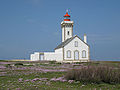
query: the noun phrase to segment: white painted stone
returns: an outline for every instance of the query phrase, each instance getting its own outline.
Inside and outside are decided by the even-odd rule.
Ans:
[[[53,61],[51,60],[55,61],[56,60],[56,56],[55,52],[44,52],[44,60]]]
[[[79,60],[83,60],[81,61],[86,60],[84,61],[88,60],[89,60],[89,54],[88,56],[89,51],[88,53],[89,49],[89,47],[81,40],[77,37],[75,37],[71,42],[64,47],[64,60],[74,60],[75,55],[74,54],[75,51],[77,50],[79,53]],[[71,52],[71,58],[67,58],[67,51],[70,50]],[[82,51],[85,50],[86,52],[86,58],[82,58]],[[78,43],[78,47],[75,47],[75,41],[79,42]]]
[[[30,60],[33,61],[40,61],[41,59],[41,54],[42,56],[42,60],[52,61],[56,60],[54,61],[63,62],[88,62],[90,59],[89,50],[89,46],[87,44],[87,37],[88,36],[84,35],[84,40],[81,39],[77,36],[73,36],[73,21],[63,21],[61,22],[62,34],[62,42],[65,42],[66,40],[71,38],[70,42],[64,45],[62,45],[64,46],[56,49],[55,48],[55,52],[34,52],[34,53],[30,55]],[[71,52],[71,57],[67,57],[67,51],[70,50]],[[86,57],[84,57],[82,56],[82,52],[83,50],[86,51]],[[76,52],[76,56],[75,54],[75,51],[77,51],[79,52],[78,56],[77,53],[78,52]],[[75,42],[77,42],[78,46],[76,45],[75,47]],[[75,56],[76,58],[77,59],[79,60],[76,60],[75,61]],[[69,35],[68,33],[69,30]]]
[[[56,57],[56,61],[62,62],[63,58],[63,48],[59,48],[61,49],[56,49],[55,51]]]
[[[87,43],[87,37],[85,33],[84,36],[84,42]]]
[[[63,42],[69,38],[73,37],[73,21],[63,21],[61,22],[62,34],[62,42]],[[68,34],[69,31],[69,36]]]

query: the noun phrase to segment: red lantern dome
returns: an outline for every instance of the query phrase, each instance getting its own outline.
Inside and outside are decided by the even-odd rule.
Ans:
[[[67,11],[65,16],[64,14],[64,17],[70,17],[70,16]]]
[[[68,14],[68,10],[64,16],[64,21],[70,21],[70,15]]]

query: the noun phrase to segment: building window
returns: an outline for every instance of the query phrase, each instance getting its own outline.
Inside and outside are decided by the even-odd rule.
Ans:
[[[68,34],[69,36],[69,31],[67,32]]]
[[[79,42],[75,41],[75,47],[78,47],[78,43]]]
[[[69,49],[67,52],[67,58],[71,58],[71,51]]]
[[[86,51],[84,49],[82,52],[82,58],[86,58]]]

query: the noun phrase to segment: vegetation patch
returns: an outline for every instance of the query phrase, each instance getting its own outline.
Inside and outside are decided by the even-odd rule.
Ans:
[[[18,66],[23,66],[23,63],[16,63],[13,65]]]
[[[62,63],[47,61],[28,61],[30,62],[26,61],[14,61],[10,62],[10,61],[5,62],[1,61],[0,64],[0,90],[120,90],[120,79],[119,81],[120,76],[119,72],[120,70],[119,63],[111,62],[105,62],[101,61],[85,63]]]
[[[115,69],[110,67],[104,66],[105,67],[101,66],[96,67],[98,66],[87,66],[89,67],[84,67],[80,69],[75,69],[68,71],[65,77],[67,80],[74,80],[79,81],[85,83],[103,83],[101,82],[106,83],[113,84],[120,83],[120,69]]]

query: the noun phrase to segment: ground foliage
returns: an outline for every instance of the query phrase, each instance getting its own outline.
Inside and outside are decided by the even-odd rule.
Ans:
[[[79,81],[85,83],[98,83],[96,84],[101,83],[106,83],[113,84],[120,83],[120,70],[119,68],[115,68],[108,66],[86,66],[88,67],[84,67],[79,69],[73,69],[69,71],[68,72],[65,77],[66,77],[67,80],[74,80]]]
[[[120,66],[119,62],[102,62],[96,61],[98,62],[80,63],[76,63],[72,64],[68,63],[67,64],[63,63],[58,63],[54,61],[50,62],[46,61],[42,62],[33,62],[25,61],[27,62],[20,61],[22,62],[12,61],[2,61],[4,60],[0,61],[0,90],[97,90],[119,90],[120,88],[119,80],[117,75],[119,75],[118,72]],[[81,78],[84,77],[82,78],[84,79],[80,80],[80,76],[78,76],[78,73],[79,75],[81,71],[78,70],[82,70]],[[100,74],[102,78],[105,78],[102,81],[99,75],[99,78],[96,74]],[[94,74],[91,74],[91,72],[94,73]],[[76,74],[77,76],[75,76],[75,72]],[[75,77],[71,76],[74,75]],[[112,82],[117,81],[114,83]],[[92,78],[89,77],[93,76],[92,77]],[[104,72],[103,70],[104,68]],[[89,69],[89,73],[88,71]],[[89,78],[89,82],[88,80]],[[88,78],[85,78],[86,77]],[[94,77],[96,78],[93,78]],[[113,78],[115,79],[112,79]]]

